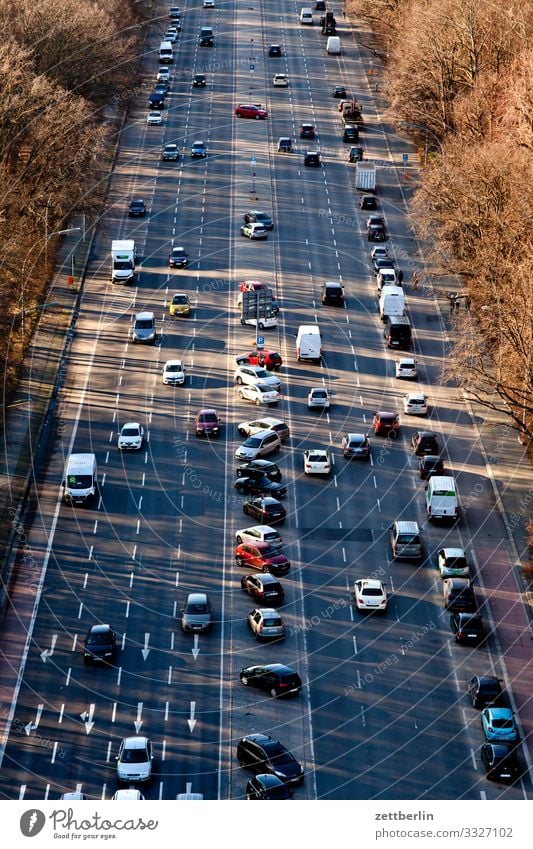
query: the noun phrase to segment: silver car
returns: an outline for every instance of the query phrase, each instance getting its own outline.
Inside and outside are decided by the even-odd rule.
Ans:
[[[285,627],[282,619],[279,613],[275,609],[269,608],[259,608],[251,611],[248,615],[248,624],[252,632],[258,640],[265,639],[283,639],[285,635]]]
[[[153,756],[151,743],[148,737],[141,736],[132,736],[122,740],[120,747],[118,756],[116,757],[117,763],[117,777],[119,781],[130,783],[147,782],[151,777]]]
[[[136,314],[131,332],[131,338],[134,343],[142,343],[155,344],[156,340],[156,320],[153,312],[141,312]]]
[[[207,594],[203,593],[190,593],[182,610],[181,624],[183,632],[207,632],[211,629],[212,623],[212,609]]]
[[[276,529],[267,525],[259,525],[236,531],[236,538],[237,544],[247,543],[266,542],[273,548],[280,550],[283,545],[282,537]]]

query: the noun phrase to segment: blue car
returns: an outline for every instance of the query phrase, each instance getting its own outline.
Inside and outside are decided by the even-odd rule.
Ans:
[[[489,742],[514,742],[518,740],[518,732],[513,713],[511,709],[498,707],[486,707],[481,714],[481,721],[486,740]]]

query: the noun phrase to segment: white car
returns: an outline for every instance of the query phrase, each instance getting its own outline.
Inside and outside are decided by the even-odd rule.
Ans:
[[[280,550],[283,544],[282,537],[276,529],[267,525],[260,525],[236,531],[236,541],[239,545],[244,543],[249,544],[253,544],[259,542],[263,542],[267,543],[273,548]]]
[[[159,110],[154,110],[147,115],[146,123],[149,125],[162,125],[163,121],[162,114]]]
[[[241,235],[252,240],[263,240],[268,238],[268,233],[266,228],[260,223],[253,222],[243,224],[240,228]]]
[[[304,450],[304,474],[310,474],[329,475],[331,470],[331,461],[329,453],[326,449],[316,449]]]
[[[412,357],[404,357],[397,360],[395,364],[395,376],[399,379],[415,379],[417,376],[416,360]]]
[[[371,252],[371,256],[372,260],[377,259],[379,256],[384,258],[388,257],[388,250],[386,246],[382,245],[377,245],[372,248]]]
[[[163,383],[166,385],[181,385],[185,383],[185,368],[180,360],[170,360],[165,363],[163,371]]]
[[[215,8],[215,0],[203,0],[203,8]]]
[[[144,439],[144,428],[137,422],[130,422],[124,424],[118,436],[118,448],[121,450],[140,450],[142,447]]]
[[[324,387],[316,387],[309,390],[307,401],[308,409],[330,409],[330,394],[328,389]]]
[[[271,329],[277,327],[278,323],[276,316],[272,315],[273,316],[263,317],[258,320],[255,318],[247,318],[241,317],[240,321],[242,325],[256,326],[257,324],[259,330],[267,329]]]
[[[148,737],[141,736],[134,736],[123,739],[120,745],[119,753],[116,758],[117,762],[117,779],[122,782],[131,783],[148,782],[151,777],[153,756],[151,743]]]
[[[160,66],[157,75],[157,81],[166,83],[170,82],[171,77],[170,70],[168,66]]]
[[[426,415],[428,411],[427,399],[424,393],[419,391],[407,393],[404,397],[403,402],[403,409],[404,413],[414,415]]]
[[[126,789],[118,789],[112,797],[112,800],[117,801],[127,801],[125,800],[137,801],[146,800],[139,790],[132,788]]]
[[[244,364],[237,367],[234,374],[234,382],[240,385],[250,385],[260,383],[278,390],[281,388],[281,382],[279,378],[263,367]]]
[[[177,29],[171,29],[166,32],[163,38],[163,41],[168,41],[173,44],[177,41],[178,34]]]
[[[287,75],[283,73],[279,73],[274,75],[273,80],[273,87],[288,87],[289,83],[289,80]]]
[[[239,392],[239,396],[241,399],[251,401],[257,405],[268,405],[278,403],[281,399],[281,395],[277,390],[266,384],[259,384],[245,385],[241,386]]]
[[[358,610],[369,610],[385,612],[387,605],[387,594],[383,582],[369,578],[354,581],[354,597],[356,606]]]
[[[272,430],[277,433],[281,440],[288,439],[290,435],[290,429],[284,421],[275,418],[267,417],[262,417],[253,421],[241,422],[237,427],[240,436],[247,437],[252,436],[262,430]]]

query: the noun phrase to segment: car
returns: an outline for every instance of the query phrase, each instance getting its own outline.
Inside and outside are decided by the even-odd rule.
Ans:
[[[128,422],[123,425],[119,434],[117,443],[120,450],[139,450],[142,448],[144,440],[144,428],[137,422]]]
[[[181,612],[181,627],[184,632],[210,632],[213,623],[212,608],[207,594],[203,592],[193,592],[188,594],[187,598]]]
[[[363,433],[347,433],[342,436],[341,445],[343,453],[343,457],[347,459],[356,459],[369,460],[370,456],[370,445],[368,435]]]
[[[147,115],[146,121],[147,125],[162,125],[163,121],[163,117],[161,111],[158,110],[154,110]]]
[[[376,435],[383,435],[392,438],[396,438],[400,427],[400,421],[397,413],[392,411],[378,411],[373,414],[373,430]]]
[[[278,44],[271,44],[268,51],[268,56],[271,57],[279,57],[283,56],[281,46]]]
[[[326,11],[326,0],[316,0],[314,8],[318,11]]]
[[[165,33],[163,37],[163,41],[168,41],[173,44],[177,41],[178,35],[178,30],[179,29],[176,28],[169,30]]]
[[[416,360],[412,357],[404,357],[399,359],[395,363],[395,377],[398,379],[417,379],[417,371]]]
[[[202,140],[198,140],[192,143],[190,154],[191,158],[206,158],[207,154],[207,149],[205,144]]]
[[[237,760],[243,768],[251,770],[256,773],[272,773],[287,783],[301,783],[304,778],[304,770],[291,753],[277,740],[265,734],[250,734],[239,741],[236,751]]]
[[[438,455],[440,451],[437,435],[436,433],[428,431],[416,431],[411,438],[411,444],[416,456],[419,456],[425,454]]]
[[[264,417],[253,421],[241,422],[237,427],[240,436],[248,437],[254,435],[260,431],[265,430],[270,430],[275,432],[282,441],[290,437],[290,431],[288,426],[284,421],[277,419],[268,417]]]
[[[262,573],[258,575],[246,575],[241,578],[241,589],[246,592],[257,601],[273,605],[278,605],[283,603],[285,594],[282,586],[276,578],[269,573]]]
[[[247,782],[246,789],[246,796],[247,800],[286,800],[293,797],[289,788],[281,779],[274,775],[266,773],[254,776]]]
[[[252,365],[259,365],[271,371],[279,370],[283,362],[281,355],[277,352],[265,349],[253,351],[235,358],[238,365],[246,363]]]
[[[163,371],[163,383],[166,385],[183,385],[185,382],[185,370],[181,360],[175,359],[166,361]]]
[[[271,215],[263,211],[259,210],[249,210],[243,215],[244,223],[259,223],[263,225],[267,230],[273,230],[273,220]]]
[[[277,576],[286,575],[290,570],[290,562],[287,557],[265,542],[259,542],[255,543],[243,543],[238,545],[235,550],[235,563],[237,567],[243,567],[256,569],[264,573],[268,572]],[[270,485],[276,485],[272,481]]]
[[[356,580],[354,583],[354,598],[356,606],[358,610],[365,610],[385,613],[387,605],[387,595],[384,583],[382,581],[370,578]]]
[[[145,799],[142,793],[138,790],[134,788],[125,788],[123,789],[119,789],[115,792],[111,798],[111,800],[116,801],[144,801]]]
[[[518,730],[513,712],[510,708],[489,706],[483,709],[481,713],[481,725],[487,742],[504,742],[513,743],[519,740]]]
[[[373,225],[367,228],[367,237],[368,241],[385,241],[387,237],[385,228],[381,226],[377,225]]]
[[[261,523],[274,523],[285,520],[286,516],[286,510],[282,503],[277,499],[271,496],[259,496],[253,498],[249,501],[243,503],[243,512]]]
[[[344,306],[345,299],[344,292],[344,288],[341,283],[334,281],[327,281],[322,284],[321,298],[322,304],[327,305],[340,306]]]
[[[469,579],[461,578],[448,578],[443,581],[443,598],[445,608],[452,612],[475,612],[477,609],[475,594],[471,583]]]
[[[118,781],[132,784],[150,781],[151,776],[153,756],[151,741],[146,736],[132,736],[123,739],[120,745],[118,755],[116,756],[117,766],[117,777]]]
[[[520,774],[522,770],[519,763],[516,748],[512,744],[499,742],[487,742],[481,748],[480,753],[480,757],[487,779],[502,782],[513,782]]]
[[[263,495],[271,495],[278,498],[284,497],[288,491],[286,485],[280,482],[271,481],[266,475],[262,478],[254,477],[249,477],[237,478],[234,484],[234,488],[242,494]]]
[[[325,449],[315,448],[317,449],[309,449],[304,451],[304,474],[310,474],[329,475],[331,471],[331,459],[328,451]]]
[[[277,481],[281,481],[282,477],[281,471],[278,465],[271,461],[263,459],[257,459],[238,467],[235,474],[239,477],[248,476],[261,476],[266,474],[271,480]]]
[[[283,620],[279,613],[274,608],[261,608],[250,611],[247,617],[248,626],[258,641],[270,639],[275,640],[284,639],[285,635],[285,628]]]
[[[337,98],[346,99],[347,95],[345,86],[341,86],[339,85],[334,87],[332,94],[333,98]]]
[[[201,27],[198,40],[198,45],[201,47],[214,47],[214,35],[213,31],[211,27]]]
[[[202,436],[210,437],[212,436],[216,437],[219,435],[221,422],[217,412],[213,409],[202,409],[197,414],[195,418],[195,433],[197,437]]]
[[[310,123],[302,123],[300,127],[300,131],[299,132],[300,138],[309,139],[314,139],[316,135],[316,131],[314,125]]]
[[[353,145],[353,143],[358,141],[359,137],[359,127],[352,125],[345,125],[343,129],[342,140],[345,143],[349,143]]]
[[[464,549],[460,548],[451,548],[446,547],[439,550],[437,556],[437,564],[441,577],[446,578],[457,577],[464,578],[468,578],[470,574],[470,569],[468,560]]]
[[[215,0],[203,0],[203,8],[215,8]]]
[[[129,217],[144,217],[146,214],[146,206],[144,200],[140,199],[133,199],[129,204],[128,209],[128,213]]]
[[[388,249],[386,245],[375,245],[371,250],[370,254],[373,262],[379,258],[388,258]]]
[[[237,544],[246,543],[254,544],[258,542],[267,542],[271,549],[281,550],[283,543],[282,537],[276,529],[267,525],[258,525],[236,531],[236,540]]]
[[[154,93],[162,94],[164,98],[170,92],[170,83],[167,81],[158,81],[154,89]]]
[[[268,232],[264,225],[260,223],[247,223],[240,226],[240,234],[245,237],[252,239],[264,240],[268,238]]]
[[[163,106],[166,92],[158,91],[152,91],[148,98],[148,104],[151,109],[159,109]]]
[[[268,116],[268,112],[259,106],[248,104],[239,104],[235,110],[235,116],[242,118],[246,118],[260,120],[265,120]]]
[[[476,645],[485,640],[485,632],[483,622],[481,616],[477,613],[471,613],[459,612],[451,615],[450,620],[450,628],[457,643],[469,645]]]
[[[307,398],[307,403],[308,409],[330,409],[330,393],[328,389],[324,387],[315,387],[310,389]]]
[[[85,637],[83,655],[85,663],[98,662],[112,662],[116,651],[116,636],[114,631],[109,624],[98,624],[90,627]]]
[[[237,385],[251,385],[260,383],[279,390],[281,387],[281,382],[279,378],[261,366],[254,366],[246,364],[238,365],[234,373],[234,380]]]
[[[171,317],[182,316],[189,317],[191,310],[191,304],[188,294],[179,292],[173,295],[169,305],[169,314]]]
[[[168,259],[168,263],[169,267],[176,268],[183,268],[187,267],[189,259],[188,258],[188,254],[185,250],[183,246],[177,246],[173,247],[169,254]]]
[[[283,87],[285,88],[289,86],[289,80],[287,75],[283,73],[276,73],[273,78],[273,87]]]
[[[292,139],[289,137],[279,137],[278,141],[277,150],[279,152],[290,153],[294,152],[294,149]]]
[[[240,680],[243,685],[259,689],[268,693],[273,697],[280,697],[300,694],[302,683],[300,675],[290,667],[279,663],[272,664],[248,666],[240,670]]]
[[[495,676],[492,675],[488,676],[475,676],[471,678],[468,684],[467,692],[471,700],[473,708],[484,708],[491,705],[497,705],[501,704],[503,697],[503,692],[500,679]]]
[[[348,160],[351,164],[363,160],[364,156],[364,151],[363,147],[359,146],[352,146],[349,151]]]
[[[69,792],[66,792],[60,795],[60,800],[67,801],[79,801],[86,800],[87,797],[82,793],[78,791],[73,791]]]
[[[178,6],[173,6],[169,8],[169,10],[168,14],[171,19],[175,20],[180,18],[180,10]]]
[[[375,275],[379,278],[376,282],[379,290],[380,290],[384,284],[383,279],[379,280],[381,271],[381,277],[383,278],[383,273],[389,272],[394,272],[395,281],[388,284],[391,285],[400,285],[395,271],[395,262],[390,256],[377,256],[373,261],[373,268]]]
[[[425,480],[434,475],[441,475],[444,471],[444,462],[443,458],[437,455],[424,455],[419,457],[419,475],[420,479]]]
[[[161,65],[158,70],[157,76],[156,78],[158,82],[163,82],[170,83],[171,79],[170,67]]]
[[[193,87],[206,87],[207,83],[205,74],[201,73],[197,73],[193,75],[192,82]]]
[[[320,167],[321,161],[320,152],[316,151],[307,151],[304,155],[304,167]]]
[[[264,428],[257,431],[248,437],[245,441],[235,452],[235,458],[239,460],[252,460],[265,457],[280,450],[281,446],[281,438],[276,432],[268,428]]]
[[[134,318],[131,330],[131,339],[133,343],[156,344],[156,324],[154,312],[149,311],[144,311],[136,314]]]
[[[281,400],[281,396],[278,390],[263,382],[252,385],[244,385],[239,388],[239,397],[243,400],[248,400],[252,402],[257,406],[275,404]]]
[[[367,227],[376,226],[380,226],[385,227],[385,222],[384,217],[380,216],[373,215],[366,218],[365,225]]]
[[[406,394],[403,399],[403,413],[410,415],[426,415],[428,411],[427,399],[425,393],[418,391],[414,391]]]
[[[179,149],[177,145],[173,143],[169,143],[162,147],[160,157],[162,161],[177,161],[179,158]]]

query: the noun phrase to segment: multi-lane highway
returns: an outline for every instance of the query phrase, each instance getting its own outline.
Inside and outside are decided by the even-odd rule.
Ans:
[[[214,10],[186,3],[163,127],[146,126],[146,100],[158,68],[157,50],[166,20],[154,23],[143,55],[144,93],[136,97],[124,131],[106,215],[100,226],[66,374],[56,443],[39,491],[39,503],[28,538],[41,582],[14,713],[0,773],[0,792],[4,798],[51,799],[76,788],[91,798],[110,798],[117,788],[115,759],[121,739],[136,733],[149,735],[154,747],[153,779],[142,791],[147,798],[173,799],[188,786],[210,799],[243,798],[249,775],[239,768],[234,751],[242,735],[261,731],[280,739],[303,765],[307,775],[295,798],[356,799],[521,799],[531,792],[526,777],[510,787],[485,780],[479,757],[482,735],[478,713],[465,697],[466,684],[473,674],[503,674],[496,635],[475,649],[453,644],[434,552],[444,544],[466,547],[478,569],[477,592],[488,628],[493,626],[480,577],[502,528],[485,481],[483,461],[467,413],[440,377],[447,339],[431,300],[411,291],[407,308],[414,326],[420,385],[430,398],[429,426],[440,434],[463,498],[477,496],[457,527],[428,525],[410,435],[420,424],[404,416],[397,441],[373,437],[370,463],[345,462],[339,444],[345,431],[370,431],[373,410],[399,409],[406,386],[394,378],[394,356],[384,345],[366,234],[332,88],[342,83],[363,102],[365,157],[391,163],[378,168],[378,194],[399,266],[415,269],[417,257],[401,191],[397,138],[384,135],[355,44],[342,27],[343,55],[327,57],[320,27],[300,27],[297,4],[258,0],[252,7],[220,2]],[[283,400],[272,412],[290,425],[291,437],[276,457],[288,485],[287,518],[281,530],[292,568],[284,583],[286,638],[282,644],[256,644],[245,623],[254,604],[239,588],[243,570],[234,565],[235,530],[250,525],[234,487],[239,422],[254,417],[257,408],[239,399],[233,380],[236,355],[254,348],[255,329],[241,326],[236,302],[240,281],[251,278],[270,283],[282,305],[278,330],[268,331],[267,344],[283,355]],[[63,505],[60,484],[65,460],[72,450],[95,452],[99,462],[100,496],[92,509]],[[293,666],[305,681],[301,696],[282,702],[240,685],[239,669],[252,663],[277,661]],[[391,560],[387,529],[397,517],[419,521],[427,557],[420,563]],[[113,667],[84,666],[81,648],[88,626],[108,621],[118,634],[119,650]],[[189,591],[208,591],[217,620],[211,634],[193,637],[180,631],[180,609]],[[135,238],[142,262],[136,283],[124,288],[109,282],[111,238]],[[390,600],[385,617],[368,617],[354,610],[353,580],[370,575],[386,582]],[[298,325],[319,322],[325,353],[320,366],[296,362],[295,339]],[[243,240],[238,230],[249,207],[273,212],[274,228],[266,241]],[[155,311],[159,338],[155,347],[133,346],[129,336],[133,314],[143,309]],[[303,449],[328,446],[334,458],[333,474],[326,480],[303,475]],[[219,440],[203,441],[194,436],[194,414],[203,407],[216,408],[224,422]],[[126,421],[140,421],[148,437],[141,452],[120,454],[116,434]],[[300,122],[316,124],[323,167],[304,169]],[[322,414],[307,411],[307,390],[323,383],[333,392],[332,409]],[[325,280],[341,281],[347,294],[344,308],[321,306],[320,289]],[[188,377],[184,386],[163,386],[162,365],[174,356],[183,359]],[[195,305],[189,318],[170,320],[167,307],[174,291],[186,291]],[[267,121],[240,120],[233,115],[236,104],[260,103],[270,111]],[[184,245],[191,261],[185,271],[167,268],[168,251],[175,245]],[[126,207],[133,197],[145,198],[147,217],[129,220]],[[175,141],[182,152],[179,162],[160,162],[160,146]],[[203,23],[214,26],[215,47],[198,47],[198,31]],[[277,154],[279,136],[296,138],[297,153]],[[208,145],[207,159],[191,159],[190,146],[200,138]],[[289,75],[288,89],[271,87],[274,72]],[[192,88],[193,72],[206,73],[207,88]],[[284,57],[268,58],[270,43],[282,44]]]

